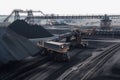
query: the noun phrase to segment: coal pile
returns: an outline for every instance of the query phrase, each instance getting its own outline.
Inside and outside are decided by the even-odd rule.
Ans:
[[[0,63],[8,63],[10,61],[18,61],[23,59],[29,56],[31,56],[37,54],[39,52],[39,48],[36,46],[26,38],[24,38],[24,37],[17,34],[8,28],[0,28]]]
[[[37,25],[31,25],[26,22],[23,20],[17,20],[13,22],[13,23],[8,26],[9,28],[18,34],[23,36],[27,38],[39,38],[52,37],[53,35],[41,26]]]

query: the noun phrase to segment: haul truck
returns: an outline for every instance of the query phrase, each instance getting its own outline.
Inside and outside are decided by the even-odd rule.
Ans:
[[[74,31],[70,33],[69,33],[59,36],[60,37],[50,41],[39,41],[37,44],[38,48],[39,46],[41,50],[41,53],[42,55],[49,54],[53,56],[54,60],[59,61],[69,61],[70,59],[69,51],[71,47],[79,47],[77,48],[84,47],[85,47],[89,44],[86,42],[81,41],[81,32],[77,30],[75,31]],[[59,41],[63,39],[67,39],[66,40],[65,42],[61,42]]]
[[[70,57],[68,53],[69,47],[69,43],[64,43],[52,41],[48,41],[42,42],[42,41],[37,44],[41,49],[41,54],[43,55],[48,54],[52,55],[55,61],[69,61],[70,59]]]

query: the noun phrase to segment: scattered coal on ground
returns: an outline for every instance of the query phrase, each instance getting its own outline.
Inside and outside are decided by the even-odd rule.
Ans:
[[[52,37],[53,35],[41,26],[39,25],[31,25],[26,22],[23,20],[17,20],[15,21],[7,27],[9,27],[9,28],[18,34],[23,36],[27,38],[39,38]]]
[[[53,34],[63,34],[69,32],[70,32],[70,30],[66,30],[54,29],[46,29]]]
[[[118,62],[113,66],[111,70],[112,72],[112,73],[116,74],[120,76],[120,61]]]
[[[92,79],[90,80],[120,80],[120,54],[119,53],[120,51],[118,51],[108,62],[104,65],[102,69],[100,69],[101,72],[95,77]]]

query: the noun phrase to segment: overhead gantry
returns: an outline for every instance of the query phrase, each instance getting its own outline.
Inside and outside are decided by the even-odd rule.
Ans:
[[[27,17],[24,19],[29,23],[34,23],[34,17],[33,13],[41,13],[42,15],[46,15],[41,11],[25,10],[17,9],[16,9],[14,10],[13,10],[11,14],[6,18],[5,19],[3,22],[8,22],[9,18],[14,15],[14,20],[16,20],[20,19],[20,13],[25,13],[26,14],[27,12]]]

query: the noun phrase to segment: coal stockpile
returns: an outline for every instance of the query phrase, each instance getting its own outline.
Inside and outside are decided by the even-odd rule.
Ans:
[[[23,20],[17,20],[15,21],[7,27],[9,27],[9,28],[18,34],[23,36],[27,38],[39,38],[52,37],[53,35],[41,26],[35,25],[31,25],[26,22]]]
[[[10,61],[18,61],[23,59],[29,56],[31,56],[37,54],[39,52],[39,48],[36,46],[31,42],[27,39],[22,36],[19,35],[14,32],[8,28],[4,28],[0,27],[0,63],[8,63]]]

